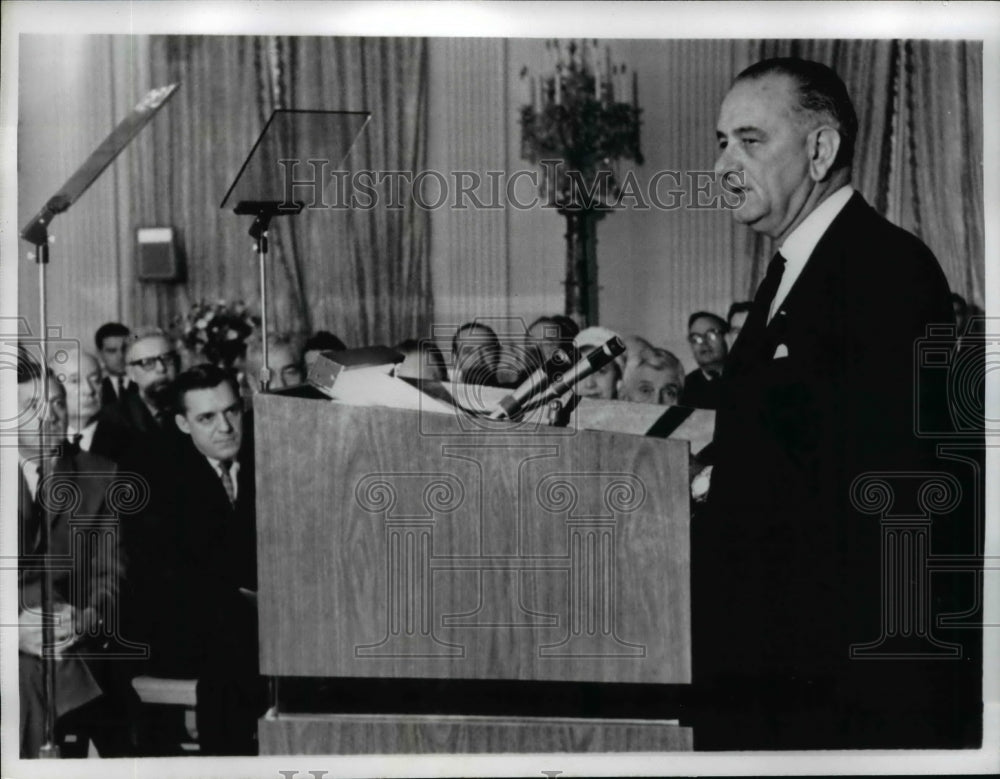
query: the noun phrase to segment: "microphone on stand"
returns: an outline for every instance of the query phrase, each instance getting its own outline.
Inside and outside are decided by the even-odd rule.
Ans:
[[[543,365],[537,369],[512,392],[500,401],[497,408],[490,414],[489,419],[501,420],[513,418],[555,379],[559,377],[569,366],[571,361],[566,351],[557,348]]]
[[[561,396],[570,390],[577,384],[590,375],[600,370],[617,357],[625,352],[626,346],[620,337],[615,336],[602,345],[584,356],[568,371],[550,384],[541,397],[539,402],[543,403]]]

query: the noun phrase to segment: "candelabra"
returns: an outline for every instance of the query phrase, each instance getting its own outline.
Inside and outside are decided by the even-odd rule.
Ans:
[[[552,39],[545,44],[551,70],[547,75],[533,76],[525,66],[520,72],[526,103],[520,108],[522,129],[521,152],[523,159],[542,165],[540,189],[548,207],[553,207],[567,219],[566,250],[565,313],[584,327],[598,323],[598,294],[596,250],[596,222],[616,206],[620,195],[618,165],[622,159],[643,163],[639,132],[638,81],[636,72],[629,72],[625,64],[612,62],[609,47],[599,48],[596,41],[570,41],[566,46]]]

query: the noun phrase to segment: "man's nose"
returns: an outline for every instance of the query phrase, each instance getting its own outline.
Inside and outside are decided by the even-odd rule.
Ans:
[[[714,166],[714,171],[717,177],[721,177],[726,174],[734,171],[734,166],[728,153],[728,148],[722,149],[716,159]]]

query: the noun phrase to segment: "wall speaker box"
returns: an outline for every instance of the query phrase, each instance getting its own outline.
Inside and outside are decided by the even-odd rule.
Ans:
[[[179,282],[184,280],[184,269],[177,250],[174,229],[170,227],[145,227],[137,229],[138,280],[143,281],[166,282]]]

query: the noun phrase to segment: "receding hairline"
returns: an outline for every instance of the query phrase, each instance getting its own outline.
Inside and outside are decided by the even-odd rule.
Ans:
[[[738,75],[733,81],[730,87],[730,92],[738,86],[746,84],[758,84],[769,81],[785,81],[786,111],[789,116],[801,126],[807,126],[812,125],[809,130],[826,122],[838,123],[832,115],[820,113],[805,107],[802,102],[802,94],[800,82],[793,74],[778,70],[746,75]],[[735,132],[750,130],[759,128],[749,127],[736,128]]]
[[[220,387],[225,386],[229,388],[234,398],[234,402],[240,402],[239,389],[235,379],[231,376],[224,376],[219,378],[218,382],[209,386],[179,387],[176,392],[175,412],[180,414],[185,417],[188,412],[187,401],[187,396],[193,393],[205,391],[205,392],[214,391]]]
[[[125,343],[124,354],[128,357],[136,345],[143,342],[157,338],[162,340],[169,346],[171,346],[171,339],[163,330],[149,330],[147,331],[141,331],[133,332],[128,338]]]

